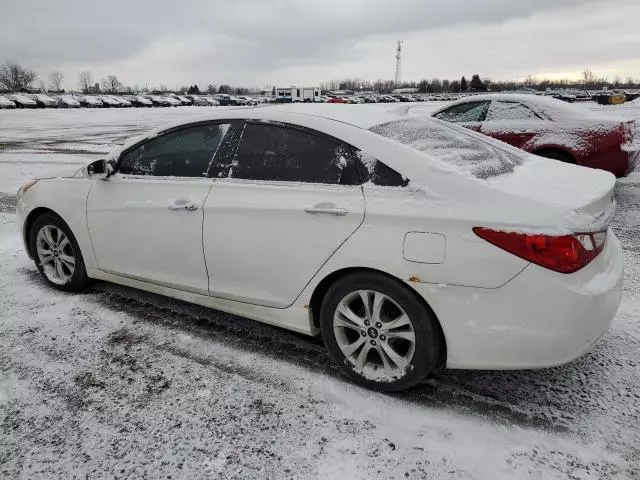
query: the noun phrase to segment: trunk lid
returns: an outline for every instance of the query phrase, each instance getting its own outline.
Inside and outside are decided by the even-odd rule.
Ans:
[[[543,209],[545,204],[551,209],[564,211],[565,227],[574,232],[595,232],[607,229],[614,215],[616,203],[614,194],[615,176],[608,172],[577,166],[543,158],[534,158],[518,166],[511,172],[487,180],[490,186],[503,192],[540,203]]]

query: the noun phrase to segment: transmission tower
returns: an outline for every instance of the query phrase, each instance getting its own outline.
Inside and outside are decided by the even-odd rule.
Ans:
[[[396,54],[396,62],[395,77],[395,81],[396,87],[399,87],[401,83],[401,54],[403,41],[398,41],[397,43]]]

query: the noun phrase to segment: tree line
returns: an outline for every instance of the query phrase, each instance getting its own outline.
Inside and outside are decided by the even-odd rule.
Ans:
[[[464,76],[455,80],[434,78],[430,80],[403,82],[397,86],[393,80],[382,80],[370,81],[357,78],[351,79],[334,80],[321,83],[320,86],[323,91],[348,90],[355,91],[372,91],[380,93],[389,93],[398,88],[414,88],[420,93],[430,94],[497,91],[506,91],[527,88],[538,91],[568,89],[601,90],[605,88],[612,89],[635,89],[640,88],[640,80],[635,80],[631,77],[624,79],[618,76],[611,80],[606,77],[599,77],[589,69],[585,69],[582,73],[580,78],[572,80],[568,78],[555,80],[539,79],[529,75],[522,80],[500,81],[493,81],[489,79],[482,79],[479,74],[472,74],[470,81]]]
[[[359,91],[372,91],[380,93],[389,93],[397,88],[414,88],[420,93],[430,94],[499,91],[515,90],[523,87],[535,90],[579,89],[592,90],[623,88],[640,88],[640,81],[629,77],[623,80],[619,77],[610,80],[606,77],[599,77],[589,69],[585,69],[578,80],[563,79],[557,80],[539,79],[529,75],[521,81],[493,81],[489,79],[482,79],[479,74],[473,74],[469,81],[464,75],[459,79],[438,79],[404,82],[397,86],[393,80],[382,80],[370,81],[357,78],[336,80],[320,83],[321,90],[326,91],[344,90]],[[172,90],[161,84],[157,87],[126,86],[114,75],[109,75],[95,83],[91,70],[79,72],[77,79],[77,88],[84,93],[130,93],[144,91],[159,93],[171,91],[190,94],[236,94],[240,95],[258,93],[263,90],[253,88],[240,87],[224,84],[217,86],[210,84],[201,91],[198,85],[188,85]],[[59,71],[52,71],[47,78],[47,85],[43,79],[34,89],[34,84],[40,77],[34,70],[23,67],[14,61],[6,61],[0,68],[0,91],[16,92],[38,90],[64,94],[64,74]],[[270,86],[264,90],[272,91]]]

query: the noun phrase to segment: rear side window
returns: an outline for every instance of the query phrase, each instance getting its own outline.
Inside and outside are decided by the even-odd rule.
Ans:
[[[488,121],[513,120],[524,120],[541,119],[538,115],[528,107],[520,103],[503,101],[492,101],[491,105],[487,114],[486,119]]]
[[[347,145],[327,137],[296,129],[273,125],[265,125],[248,123],[245,127],[237,150],[227,172],[220,172],[218,176],[251,180],[280,181],[331,184],[355,185],[360,183],[351,155],[351,151]]]
[[[479,122],[483,121],[486,115],[490,102],[468,102],[453,106],[435,115],[435,118],[451,122]]]
[[[200,177],[206,176],[209,165],[229,127],[229,124],[210,124],[190,127],[164,134],[148,141],[124,154],[120,160],[118,170],[121,174],[155,176]]]
[[[396,187],[404,187],[408,185],[409,180],[396,171],[377,159],[356,149],[355,157],[355,161],[358,172],[363,184],[370,182],[375,185],[379,186]]]

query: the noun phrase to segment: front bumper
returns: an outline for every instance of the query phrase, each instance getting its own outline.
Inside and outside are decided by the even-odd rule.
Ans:
[[[578,272],[568,275],[556,273],[532,264],[504,286],[496,289],[486,289],[454,286],[412,285],[428,302],[440,320],[447,343],[447,367],[470,369],[522,369],[552,367],[566,363],[589,351],[610,326],[620,303],[623,277],[623,260],[622,249],[615,235],[609,230],[606,247],[595,260]]]

